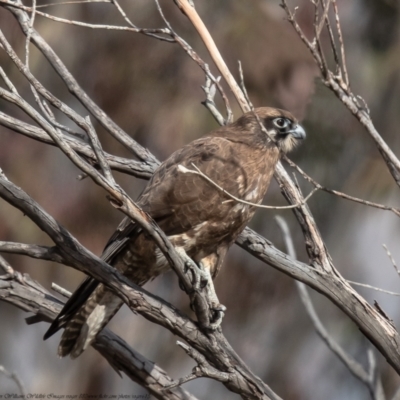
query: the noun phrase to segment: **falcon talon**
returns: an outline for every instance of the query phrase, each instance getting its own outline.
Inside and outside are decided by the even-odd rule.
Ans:
[[[192,266],[190,262],[186,261],[184,264],[184,269],[185,267],[184,272],[186,273],[190,270]]]
[[[265,196],[276,166],[282,153],[290,151],[305,137],[305,131],[291,113],[275,108],[263,107],[244,114],[234,122],[220,127],[174,152],[169,158],[159,165],[136,203],[146,213],[156,222],[185,261],[185,273],[191,272],[194,292],[189,295],[195,303],[199,326],[207,326],[213,331],[220,326],[226,308],[220,304],[214,288],[213,281],[220,269],[227,251],[254,215],[256,208],[251,204],[243,204],[228,198],[227,193],[251,203],[259,204]],[[64,330],[57,353],[62,357],[69,355],[75,359],[89,346],[123,304],[121,300],[103,284],[89,276],[69,299],[44,336],[45,340],[60,329]],[[103,260],[115,268],[136,284],[142,286],[170,268],[169,263],[153,241],[140,226],[126,217],[109,240],[101,256]],[[119,208],[122,204],[110,198],[111,204]],[[202,174],[192,173],[193,166]],[[212,182],[224,190],[216,188]]]
[[[221,304],[219,304],[215,306],[211,309],[214,311],[218,311],[223,312],[225,313],[227,309],[227,307]]]
[[[214,314],[213,322],[211,322],[207,328],[208,330],[213,331],[217,330],[221,325],[222,323],[223,318],[225,314],[223,311],[216,311]]]

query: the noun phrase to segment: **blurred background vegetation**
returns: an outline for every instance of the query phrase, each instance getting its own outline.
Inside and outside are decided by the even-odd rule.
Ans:
[[[393,206],[400,206],[398,190],[372,141],[358,122],[320,81],[312,59],[285,17],[278,0],[197,2],[196,6],[232,72],[238,78],[237,61],[241,60],[249,96],[255,106],[276,106],[290,110],[301,119],[308,136],[306,141],[291,157],[309,174],[323,185],[363,198]],[[142,145],[148,148],[161,160],[186,143],[217,127],[216,122],[202,105],[204,74],[179,46],[131,33],[90,29],[62,24],[36,16],[35,26],[58,54],[87,93],[122,127]],[[233,246],[215,283],[219,298],[229,308],[222,326],[227,338],[246,363],[284,399],[367,399],[370,395],[318,338],[300,301],[293,281]],[[78,181],[79,172],[60,151],[0,127],[0,166],[11,180],[23,188],[87,247],[98,255],[123,216],[108,203],[104,192],[88,179]],[[351,85],[368,103],[376,127],[395,153],[400,154],[400,3],[395,0],[338,0]],[[24,321],[26,314],[5,303],[0,303],[0,364],[18,373],[29,393],[61,394],[145,394],[144,390],[125,377],[121,379],[95,350],[89,349],[77,360],[59,359],[56,354],[59,335],[43,343],[42,337],[47,328],[45,323],[27,327]],[[309,203],[337,269],[348,279],[400,292],[400,281],[381,245],[385,244],[400,263],[399,222],[394,214],[351,203],[324,193],[316,193]],[[175,345],[176,337],[123,308],[109,325],[136,349],[157,363],[176,379],[188,373],[195,364]],[[328,330],[350,354],[365,364],[368,343],[352,322],[318,293],[311,293],[315,305]],[[82,274],[69,268],[26,258],[6,257],[18,271],[28,273],[49,289],[53,281],[72,291],[83,278]],[[43,244],[50,244],[49,239],[18,211],[0,201],[0,239]],[[94,23],[124,24],[111,4],[75,4],[53,7],[45,11],[65,18]],[[250,225],[283,250],[281,234],[273,218],[278,212],[290,223],[300,260],[307,262],[302,235],[291,212],[260,210]],[[30,61],[32,71],[45,86],[76,110],[82,110],[40,53],[32,45]],[[160,4],[173,27],[215,70],[201,41],[189,22],[171,1],[163,0]],[[154,3],[148,0],[120,0],[131,19],[140,27],[163,27]],[[146,288],[189,312],[187,297],[179,289],[174,274],[169,273],[148,284]],[[221,385],[205,378],[184,385],[200,399],[236,399]],[[0,27],[20,56],[24,57],[25,39],[12,15],[0,7]],[[360,292],[371,304],[375,299],[400,327],[399,298],[360,288]],[[25,98],[33,99],[29,87],[4,53],[0,51],[0,63]],[[379,355],[378,361],[385,389],[389,397],[400,384],[400,379]],[[312,34],[312,4],[307,0],[290,2],[299,6],[297,17],[306,34]],[[145,182],[116,172],[117,181],[136,199]],[[96,125],[106,151],[126,157],[131,155]],[[275,182],[264,201],[268,204],[285,205]],[[0,375],[0,394],[18,393],[14,383]],[[24,119],[16,109],[0,101],[0,110]],[[304,193],[311,188],[299,178]],[[323,40],[328,50],[329,41],[323,33]],[[240,115],[239,108],[234,106],[235,118]]]

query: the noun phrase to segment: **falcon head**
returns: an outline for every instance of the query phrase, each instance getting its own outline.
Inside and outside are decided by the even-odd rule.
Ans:
[[[294,116],[289,112],[281,109],[266,107],[258,108],[241,116],[235,123],[243,133],[246,132],[251,135],[255,136],[256,140],[260,141],[265,144],[271,143],[271,139],[282,152],[286,153],[290,151],[299,144],[301,140],[305,139],[306,135],[305,131]],[[264,129],[260,128],[260,122],[262,125]]]
[[[262,108],[255,109],[255,111],[270,137],[282,152],[286,153],[290,151],[299,144],[301,140],[305,139],[306,135],[305,131],[294,116],[288,111],[272,108],[264,107]]]

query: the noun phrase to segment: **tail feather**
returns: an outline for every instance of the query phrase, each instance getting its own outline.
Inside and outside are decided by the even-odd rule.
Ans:
[[[100,284],[80,309],[66,325],[65,329],[62,335],[58,351],[59,357],[64,357],[68,355],[72,358],[78,357],[93,341],[98,333],[102,330],[123,304],[122,300],[120,299],[102,285]]]

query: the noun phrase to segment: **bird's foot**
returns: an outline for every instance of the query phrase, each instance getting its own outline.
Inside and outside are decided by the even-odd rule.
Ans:
[[[216,294],[211,274],[208,268],[205,267],[202,262],[198,264],[191,259],[186,253],[183,248],[177,248],[178,252],[185,262],[186,272],[191,274],[191,279],[193,291],[191,294],[191,308],[197,312],[199,323],[203,329],[214,331],[220,326],[226,310],[226,307],[220,303]],[[180,283],[182,289],[184,289]]]
[[[220,326],[222,322],[223,318],[225,314],[226,308],[225,306],[219,303],[210,307],[211,313],[211,319],[209,322],[208,326],[204,326],[204,328],[213,331],[217,330]]]
[[[208,300],[209,307],[210,311],[210,318],[207,325],[203,328],[213,331],[217,329],[221,324],[226,311],[226,307],[220,303],[216,293],[211,274],[209,269],[204,267],[201,261],[200,266],[204,273],[204,279],[206,283],[204,286],[205,293]]]

